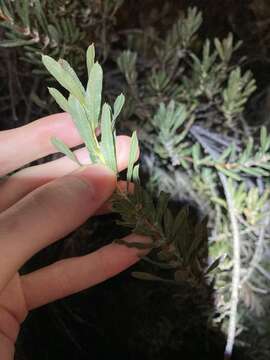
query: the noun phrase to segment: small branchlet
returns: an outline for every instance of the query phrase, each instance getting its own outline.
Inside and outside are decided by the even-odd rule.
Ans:
[[[126,177],[127,183],[126,190],[117,189],[111,198],[113,211],[118,213],[122,219],[117,223],[131,229],[133,233],[149,236],[152,240],[151,245],[133,244],[125,244],[128,246],[153,248],[152,257],[144,257],[144,259],[159,267],[174,270],[174,278],[168,280],[176,282],[186,280],[198,283],[213,270],[218,266],[219,259],[208,267],[206,262],[205,245],[207,247],[207,231],[206,220],[198,224],[191,223],[187,209],[182,210],[174,217],[168,206],[169,195],[161,192],[156,203],[139,183],[139,165],[135,165],[139,148],[136,132],[132,133],[131,144]],[[100,64],[95,61],[94,45],[90,45],[87,51],[86,61],[88,72],[88,80],[86,90],[82,85],[77,75],[68,62],[62,59],[56,61],[47,55],[43,55],[42,60],[46,68],[69,93],[68,100],[55,88],[48,88],[51,94],[62,109],[69,112],[76,127],[88,150],[90,162],[106,165],[118,175],[116,152],[116,137],[115,122],[124,104],[124,95],[120,94],[116,99],[112,109],[108,103],[102,104],[102,91],[103,73]],[[177,107],[173,102],[170,104],[169,131],[175,130],[184,121],[186,116],[184,107]],[[53,137],[52,142],[56,149],[78,164],[81,165],[75,154],[60,139]],[[131,182],[135,183],[133,192],[128,188]],[[164,113],[166,108],[161,108],[159,112]],[[101,135],[96,135],[98,127]],[[183,136],[176,140],[178,144]],[[158,122],[158,117],[153,121]]]
[[[169,207],[169,195],[164,192],[160,193],[156,201],[140,186],[135,184],[133,193],[124,195],[120,192],[116,192],[113,197],[113,210],[121,215],[121,220],[117,223],[129,228],[135,233],[152,237],[152,243],[144,246],[153,249],[149,256],[142,258],[161,269],[167,269],[173,271],[173,278],[159,278],[160,280],[177,283],[184,281],[189,281],[196,285],[201,284],[210,273],[218,267],[221,257],[216,259],[209,267],[207,264],[207,245],[208,241],[207,228],[207,217],[201,223],[195,223],[189,213],[188,208],[183,208],[174,217]],[[136,277],[148,280],[158,280],[151,277],[155,274],[136,273]],[[129,246],[136,246],[136,244],[126,244]]]
[[[238,67],[230,73],[227,86],[223,92],[223,103],[221,109],[230,126],[233,125],[232,122],[233,117],[237,115],[243,111],[246,102],[248,98],[256,89],[255,81],[250,71],[246,71],[242,76],[240,67]]]

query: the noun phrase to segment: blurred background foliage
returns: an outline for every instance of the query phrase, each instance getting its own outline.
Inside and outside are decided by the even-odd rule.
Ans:
[[[251,359],[267,359],[270,355],[269,337],[270,333],[269,319],[270,257],[269,205],[270,195],[270,122],[269,118],[270,102],[270,5],[268,0],[210,0],[184,1],[80,0],[73,1],[47,0],[0,0],[0,126],[2,130],[22,125],[42,116],[59,111],[48,93],[47,86],[51,81],[41,62],[41,53],[68,60],[80,75],[82,81],[86,79],[85,50],[94,41],[98,58],[104,69],[105,97],[111,101],[122,90],[127,98],[124,113],[118,124],[120,131],[127,132],[137,128],[141,142],[143,174],[147,188],[154,194],[164,191],[168,192],[174,201],[187,203],[194,207],[201,218],[208,214],[209,238],[208,242],[209,264],[216,258],[220,259],[213,286],[215,307],[208,320],[227,335],[235,327],[237,344],[247,348]],[[232,286],[236,290],[237,298],[231,296]],[[206,295],[203,301],[210,301]]]

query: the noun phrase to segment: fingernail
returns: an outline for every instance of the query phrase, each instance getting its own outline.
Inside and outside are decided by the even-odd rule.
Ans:
[[[81,166],[78,170],[74,171],[74,175],[85,181],[94,191],[103,192],[107,192],[108,185],[110,187],[112,186],[110,185],[116,185],[116,174],[110,169],[109,168],[102,165],[96,164],[95,165],[91,164],[92,165],[85,165]]]

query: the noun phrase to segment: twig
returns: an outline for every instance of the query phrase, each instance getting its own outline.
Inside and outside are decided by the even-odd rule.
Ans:
[[[235,210],[234,203],[231,193],[228,188],[227,179],[225,175],[219,172],[219,176],[221,180],[223,186],[226,199],[228,206],[228,211],[231,223],[232,232],[233,236],[233,263],[232,278],[231,301],[230,314],[226,347],[225,346],[224,360],[230,359],[232,354],[236,332],[237,316],[237,309],[239,297],[240,271],[240,237],[238,223],[236,216]]]
[[[230,145],[233,140],[236,146],[236,150],[241,151],[241,149],[239,141],[236,141],[230,137],[222,134],[216,133],[212,131],[211,132],[207,129],[204,128],[199,125],[193,125],[191,130],[192,135],[196,136],[205,137],[207,138],[207,142],[209,143],[209,139],[217,144],[216,146],[220,149],[221,144],[225,147],[226,147]],[[213,155],[215,154],[212,153],[214,159],[216,159],[217,156],[218,158],[218,154]],[[209,145],[208,148],[210,150]]]
[[[265,270],[260,264],[256,264],[255,267],[267,280],[270,280],[270,273]]]
[[[240,235],[236,212],[232,195],[229,189],[226,176],[220,172],[218,172],[221,182],[223,186],[224,192],[228,207],[228,212],[231,224],[232,233],[233,237],[233,267],[232,274],[231,297],[230,310],[228,332],[227,339],[224,356],[224,360],[228,360],[231,358],[236,334],[237,316],[237,309],[239,297],[240,273],[240,260],[241,262],[240,253]],[[218,158],[219,154],[209,146],[208,141],[201,136],[196,128],[192,126],[191,132],[194,137],[199,141],[204,148],[212,157],[215,161]]]

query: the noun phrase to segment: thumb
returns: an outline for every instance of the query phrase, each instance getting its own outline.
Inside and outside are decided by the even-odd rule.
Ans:
[[[90,165],[82,168],[68,175],[45,184],[27,195],[18,202],[0,214],[0,223],[1,235],[0,244],[1,248],[0,259],[0,290],[3,286],[3,283],[10,279],[21,266],[38,251],[65,236],[75,229],[89,218],[112,194],[116,185],[116,176],[112,171],[100,165]]]

